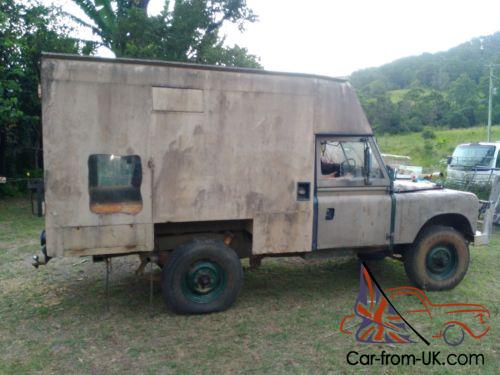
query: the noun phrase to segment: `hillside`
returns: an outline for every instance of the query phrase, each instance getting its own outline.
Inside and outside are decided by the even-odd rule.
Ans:
[[[451,155],[457,144],[468,142],[485,141],[486,137],[486,129],[484,126],[463,129],[437,130],[433,132],[428,132],[427,137],[431,137],[434,133],[434,138],[423,139],[422,133],[411,133],[394,135],[392,134],[387,134],[377,137],[377,141],[380,147],[382,153],[387,153],[401,155],[406,155],[411,157],[411,164],[431,168],[435,170],[445,170],[447,165],[443,162],[446,157]],[[492,129],[492,141],[500,140],[500,126],[494,126]]]
[[[487,123],[487,104],[489,77],[488,63],[500,64],[500,31],[492,35],[476,38],[444,52],[403,58],[377,68],[373,68],[357,71],[351,75],[350,80],[357,91],[369,119],[377,133],[419,132],[426,126],[435,127],[465,128]],[[500,123],[500,94],[494,97],[493,114],[493,123]],[[495,70],[497,87],[500,87],[500,65]]]

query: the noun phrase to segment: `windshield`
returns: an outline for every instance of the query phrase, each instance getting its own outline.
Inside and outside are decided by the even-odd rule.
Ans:
[[[453,166],[457,166],[478,167],[476,166],[490,167],[491,166],[495,151],[495,146],[473,145],[469,145],[465,146],[458,146],[455,150],[452,156],[451,165]]]

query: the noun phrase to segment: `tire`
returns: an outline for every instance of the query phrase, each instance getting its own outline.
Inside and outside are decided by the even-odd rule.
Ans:
[[[172,252],[168,263],[162,269],[162,290],[167,306],[176,313],[187,314],[200,314],[226,310],[234,303],[242,285],[243,273],[240,260],[235,251],[224,245],[223,241],[207,240],[197,240],[180,246]]]
[[[423,231],[417,238],[413,246],[406,251],[404,255],[404,264],[406,272],[410,280],[420,288],[426,290],[446,290],[451,289],[458,285],[464,277],[468,269],[470,256],[467,242],[461,233],[450,227],[440,226],[431,226]]]

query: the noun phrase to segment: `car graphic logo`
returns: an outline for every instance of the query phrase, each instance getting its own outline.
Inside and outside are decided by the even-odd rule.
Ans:
[[[388,289],[384,292],[364,262],[360,268],[360,286],[353,313],[345,316],[341,321],[340,330],[343,334],[354,335],[357,342],[368,343],[407,344],[416,342],[416,336],[428,345],[431,343],[408,322],[413,314],[422,314],[432,320],[437,315],[443,315],[447,318],[454,318],[438,326],[431,338],[436,339],[443,339],[448,345],[455,346],[460,345],[467,336],[477,340],[487,334],[491,328],[488,323],[490,316],[489,310],[484,305],[465,303],[450,303],[440,304],[432,303],[423,291],[411,286],[405,286]],[[399,298],[402,296],[414,296],[421,306],[405,311],[398,311],[391,301]]]

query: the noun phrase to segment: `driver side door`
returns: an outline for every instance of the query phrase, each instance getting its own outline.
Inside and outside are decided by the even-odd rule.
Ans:
[[[389,191],[390,181],[377,147],[372,137],[316,136],[316,194],[315,198],[316,210],[316,249],[351,248],[381,246],[389,244],[391,207],[391,199]]]

